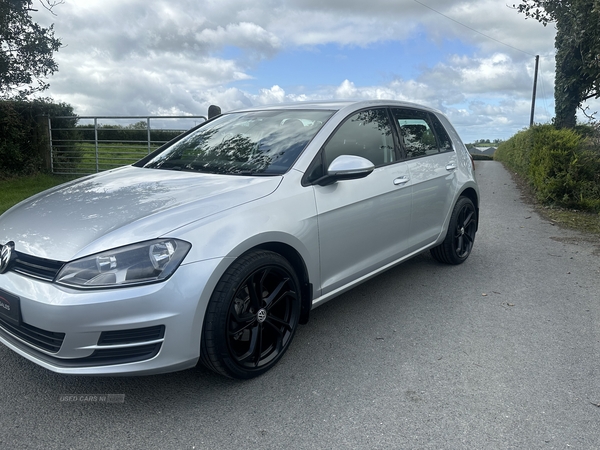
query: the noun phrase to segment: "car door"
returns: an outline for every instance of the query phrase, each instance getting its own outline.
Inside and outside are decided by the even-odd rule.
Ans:
[[[451,210],[457,187],[456,171],[457,167],[457,158],[450,139],[447,133],[437,118],[431,113],[417,109],[405,108],[392,108],[392,115],[398,127],[401,144],[406,154],[413,195],[412,216],[410,227],[410,251],[419,249],[435,241],[441,233],[445,219]]]
[[[322,163],[325,168],[337,157],[343,155],[363,156],[375,165],[374,171],[365,178],[338,182],[325,186],[313,185],[318,215],[321,277],[321,294],[324,295],[398,258],[405,253],[408,245],[407,230],[410,225],[411,185],[407,163],[399,160],[389,114],[385,107],[360,111],[348,117],[327,142],[321,151]]]

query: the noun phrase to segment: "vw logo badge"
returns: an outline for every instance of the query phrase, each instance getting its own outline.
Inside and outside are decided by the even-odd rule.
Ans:
[[[264,309],[260,309],[257,314],[257,319],[259,323],[261,323],[265,321],[267,316],[267,311]]]
[[[14,242],[10,241],[4,245],[0,245],[0,274],[1,274],[7,271],[13,255],[14,246]]]

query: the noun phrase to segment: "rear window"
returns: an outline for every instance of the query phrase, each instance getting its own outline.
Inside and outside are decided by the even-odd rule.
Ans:
[[[414,158],[436,154],[448,151],[452,151],[452,144],[445,130],[437,118],[424,111],[407,109],[393,109],[392,113],[398,125],[401,143],[406,153],[407,158]]]

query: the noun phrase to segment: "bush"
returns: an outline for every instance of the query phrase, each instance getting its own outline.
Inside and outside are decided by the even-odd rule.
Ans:
[[[74,119],[60,119],[59,128],[73,128],[77,121],[71,106],[63,103],[55,104],[47,100],[19,101],[0,101],[0,177],[35,174],[44,171],[50,163],[47,117],[74,115]],[[70,135],[71,131],[61,131],[63,139],[74,139]]]
[[[110,141],[120,143],[130,143],[136,141],[146,143],[148,139],[148,132],[146,126],[146,122],[142,121],[137,123],[126,126],[118,125],[99,125],[97,131],[99,141]],[[167,142],[173,139],[186,130],[167,130],[151,129],[150,137],[153,142]],[[95,139],[95,131],[93,123],[86,125],[79,125],[77,128],[81,134],[81,139],[92,143]]]
[[[579,127],[575,130],[557,129],[550,125],[540,125],[520,132],[507,141],[501,144],[495,154],[494,159],[505,163],[509,168],[527,179],[531,184],[538,199],[543,203],[578,209],[600,212],[600,150],[597,144],[597,136],[593,127]]]
[[[473,160],[485,161],[488,160],[493,160],[493,156],[484,154],[472,154],[471,152],[471,156],[473,157]]]

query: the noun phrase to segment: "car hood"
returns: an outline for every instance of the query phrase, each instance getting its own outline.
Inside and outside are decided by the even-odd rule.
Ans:
[[[268,195],[274,191],[283,177],[257,177],[203,174],[140,168],[129,166],[78,180],[41,193],[17,205],[0,217],[0,243],[15,241],[15,250],[35,256],[61,261],[67,261],[111,248],[160,237],[180,227],[203,218]]]

